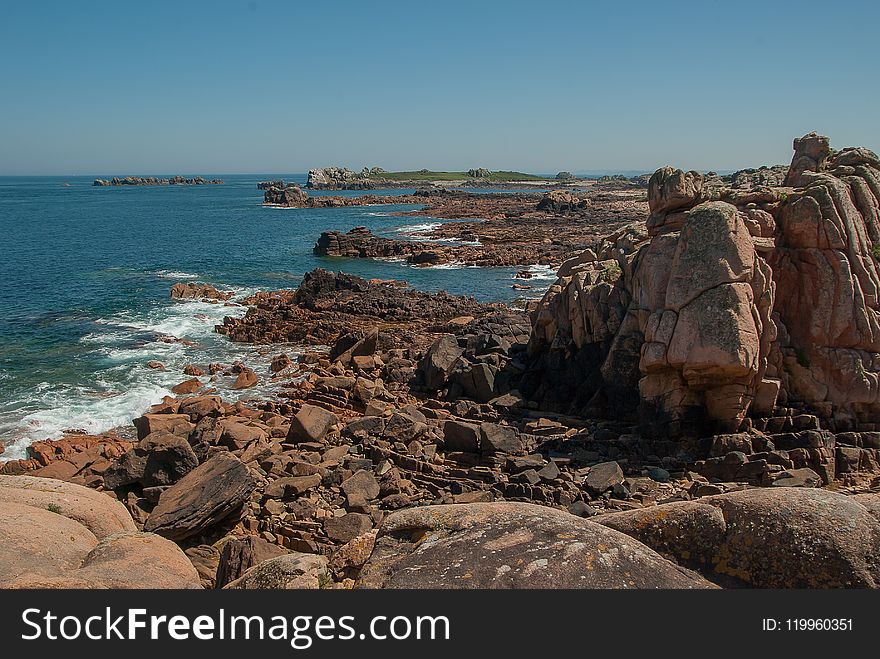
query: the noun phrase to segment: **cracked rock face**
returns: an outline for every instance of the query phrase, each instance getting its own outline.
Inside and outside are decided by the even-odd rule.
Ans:
[[[782,176],[767,176],[737,177],[729,188],[698,173],[664,168],[652,175],[648,192],[650,211],[646,235],[633,225],[562,265],[559,279],[532,312],[531,369],[524,386],[528,394],[565,412],[639,412],[646,432],[677,435],[696,425],[719,432],[735,432],[747,414],[770,415],[776,406],[800,407],[816,413],[833,431],[857,430],[880,419],[880,279],[874,247],[880,243],[880,159],[864,147],[833,152],[826,137],[810,134],[794,141],[795,153],[784,182],[786,187],[767,187]]]

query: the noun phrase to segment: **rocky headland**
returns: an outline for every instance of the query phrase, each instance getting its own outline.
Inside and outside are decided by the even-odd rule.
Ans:
[[[725,178],[662,167],[649,180],[646,205],[625,185],[592,197],[557,192],[516,200],[458,199],[451,203],[508,209],[473,225],[475,230],[522,237],[530,225],[541,243],[564,227],[581,227],[552,287],[524,311],[440,293],[419,293],[404,284],[315,270],[295,290],[258,293],[247,301],[248,313],[216,327],[231,340],[279,347],[267,373],[240,364],[187,366],[180,394],[153,406],[126,431],[34,443],[26,460],[3,462],[0,479],[0,578],[18,586],[83,584],[140,587],[160,560],[172,566],[154,586],[225,588],[555,588],[880,587],[880,412],[877,255],[880,242],[880,159],[866,148],[831,150],[828,139],[811,133],[795,141],[791,166],[756,170]],[[324,249],[348,256],[385,256],[386,242],[359,232],[324,236]],[[211,388],[222,377],[248,387],[266,378],[282,385],[274,399],[226,402]],[[57,527],[78,540],[61,557],[42,562]],[[227,293],[199,284],[176,288],[178,297],[220,298]]]
[[[474,168],[460,172],[441,172],[424,169],[410,172],[389,172],[379,167],[365,168],[358,172],[344,167],[327,167],[314,169],[308,171],[307,188],[319,190],[364,190],[394,188],[409,188],[430,185],[449,187],[479,188],[556,187],[587,187],[593,184],[592,180],[579,179],[566,172],[561,172],[555,177],[546,178],[541,176],[509,171],[492,171],[483,167]]]
[[[195,185],[222,184],[225,182],[221,179],[206,179],[200,176],[191,178],[176,176],[169,178],[129,176],[125,177],[114,177],[111,179],[94,179],[93,186],[103,187],[108,186],[147,186],[170,185]]]

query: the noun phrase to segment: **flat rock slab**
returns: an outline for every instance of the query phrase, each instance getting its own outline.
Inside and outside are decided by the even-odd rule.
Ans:
[[[669,561],[639,542],[623,534],[559,510],[525,503],[500,502],[429,506],[398,511],[388,516],[381,526],[374,551],[361,573],[357,586],[366,588],[713,588],[712,584],[696,574]]]
[[[682,564],[697,569],[707,577],[727,585],[773,588],[827,588],[880,587],[880,521],[856,498],[820,489],[780,487],[753,489],[706,497],[692,502],[678,502],[595,517],[596,522],[623,532]]]
[[[219,453],[186,475],[179,481],[161,494],[158,504],[146,521],[144,529],[176,541],[184,540],[201,532],[222,521],[241,508],[257,485],[246,465],[233,455],[226,453]]]

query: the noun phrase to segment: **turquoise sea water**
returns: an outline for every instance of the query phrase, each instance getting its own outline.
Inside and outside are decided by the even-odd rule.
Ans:
[[[2,459],[21,457],[30,441],[59,436],[65,428],[97,432],[128,423],[186,377],[180,372],[184,365],[242,360],[262,374],[279,347],[261,348],[233,343],[212,331],[225,315],[242,315],[246,309],[198,302],[171,302],[168,288],[177,281],[207,282],[243,297],[257,290],[295,288],[305,272],[320,267],[372,277],[404,279],[416,288],[472,295],[484,301],[514,301],[523,294],[511,289],[516,268],[415,268],[396,261],[316,258],[311,250],[321,231],[367,226],[378,234],[391,236],[430,228],[431,218],[392,216],[393,212],[418,207],[399,205],[329,209],[265,209],[256,182],[280,176],[222,176],[224,185],[103,188],[90,185],[95,177],[0,177],[0,441],[7,447]],[[527,293],[536,298],[556,277],[544,270]],[[263,384],[256,390],[222,393],[231,399],[271,394],[271,385]],[[144,367],[153,358],[169,367],[163,372]],[[283,177],[304,184],[304,175]],[[379,193],[397,195],[410,190],[387,190]],[[195,345],[169,341],[171,337],[192,341]]]

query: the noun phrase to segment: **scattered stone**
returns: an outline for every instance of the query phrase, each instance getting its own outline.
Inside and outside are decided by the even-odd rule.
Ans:
[[[595,494],[601,494],[611,489],[616,485],[622,485],[624,480],[624,475],[618,463],[614,461],[597,464],[591,467],[589,472],[584,480],[584,484],[589,490]]]

